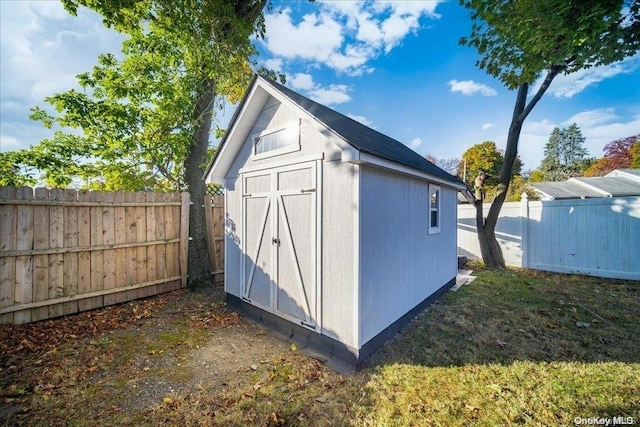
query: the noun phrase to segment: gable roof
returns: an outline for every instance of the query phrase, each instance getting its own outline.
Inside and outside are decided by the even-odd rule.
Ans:
[[[215,155],[205,174],[209,174],[229,137],[230,131],[239,119],[240,112],[248,101],[249,95],[256,85],[268,86],[289,100],[322,125],[330,130],[348,144],[359,152],[368,154],[409,168],[422,173],[435,177],[460,189],[466,188],[464,182],[459,178],[448,173],[400,142],[362,124],[338,112],[307,98],[279,83],[256,75],[242,101],[234,115]]]
[[[426,173],[454,182],[462,182],[454,177],[408,147],[400,142],[364,125],[359,122],[325,106],[311,100],[288,88],[274,81],[265,79],[266,83],[271,85],[340,136],[350,145],[358,150],[390,161],[395,162]]]
[[[627,169],[623,169],[621,174],[614,171],[603,177],[575,177],[563,182],[549,182],[531,183],[531,185],[548,198],[555,199],[592,198],[637,196],[640,195],[640,170]]]

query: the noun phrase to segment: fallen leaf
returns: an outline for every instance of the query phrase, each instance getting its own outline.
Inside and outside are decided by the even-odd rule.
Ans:
[[[290,349],[295,352],[298,348],[296,345],[297,344],[291,344]]]

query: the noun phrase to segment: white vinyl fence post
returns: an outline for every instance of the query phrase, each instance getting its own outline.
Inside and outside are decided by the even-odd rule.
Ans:
[[[529,238],[528,234],[529,228],[529,205],[528,196],[525,191],[521,196],[521,208],[520,213],[521,225],[520,229],[521,235],[521,243],[522,265],[523,268],[528,268],[529,264]]]

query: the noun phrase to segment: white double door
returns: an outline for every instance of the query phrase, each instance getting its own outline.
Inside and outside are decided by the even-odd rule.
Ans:
[[[243,253],[242,270],[243,298],[252,304],[301,325],[315,329],[317,320],[317,304],[319,300],[319,225],[318,216],[320,199],[318,186],[320,162],[309,162],[242,174],[243,194]]]

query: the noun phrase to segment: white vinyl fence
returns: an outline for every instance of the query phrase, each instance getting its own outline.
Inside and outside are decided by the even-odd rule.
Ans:
[[[578,273],[601,277],[640,280],[640,197],[622,198],[580,199],[544,201],[524,201],[504,204],[496,228],[496,236],[502,248],[506,265],[565,273]],[[475,224],[475,207],[471,205],[458,205],[458,253],[472,259],[481,258]],[[485,204],[485,217],[488,212],[489,204]]]

